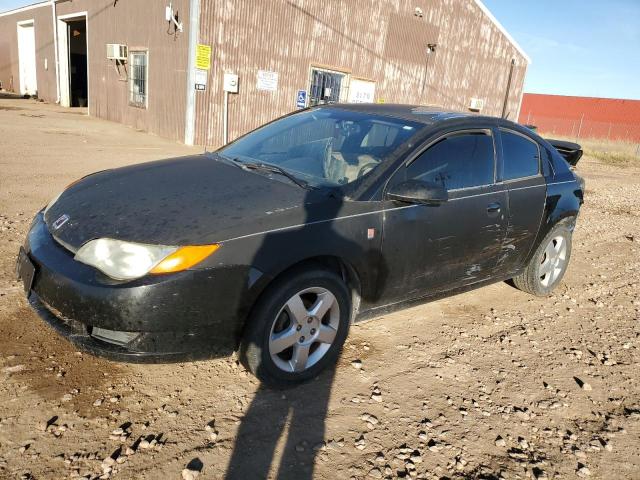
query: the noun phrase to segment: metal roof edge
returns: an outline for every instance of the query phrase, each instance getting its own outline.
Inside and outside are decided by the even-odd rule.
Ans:
[[[43,1],[29,5],[12,9],[5,12],[0,12],[0,17],[8,16],[26,11],[51,5],[50,0],[43,0]]]
[[[551,97],[571,98],[576,99],[601,100],[627,101],[634,102],[640,102],[640,98],[632,98],[612,97],[608,97],[585,95],[575,95],[561,94],[557,94],[534,92],[524,92],[525,95],[531,95]]]
[[[532,64],[532,60],[513,37],[509,33],[504,27],[496,18],[481,0],[474,0],[476,4],[489,18],[494,24],[505,36],[521,55],[523,55],[528,64]]]

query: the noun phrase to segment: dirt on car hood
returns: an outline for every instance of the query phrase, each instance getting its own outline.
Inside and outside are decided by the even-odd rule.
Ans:
[[[212,243],[258,231],[290,225],[305,218],[305,207],[321,198],[316,192],[304,189],[286,180],[278,180],[234,166],[204,155],[198,155],[141,164],[97,173],[86,177],[66,190],[45,214],[45,220],[52,235],[69,248],[76,250],[89,240],[105,237],[151,244],[174,245],[192,245]]]

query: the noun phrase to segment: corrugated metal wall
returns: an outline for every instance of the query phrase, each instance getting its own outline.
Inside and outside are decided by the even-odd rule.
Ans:
[[[229,135],[231,139],[295,108],[296,93],[300,89],[308,90],[311,65],[318,65],[376,81],[376,101],[438,105],[448,109],[467,111],[472,96],[486,101],[482,114],[501,115],[507,85],[511,59],[516,61],[507,110],[511,119],[517,116],[526,69],[526,60],[473,0],[381,0],[373,3],[368,0],[337,1],[274,0],[267,2],[244,0],[209,0],[202,3],[200,42],[213,46],[213,62],[207,92],[197,92],[196,142],[217,146],[222,140],[223,72],[233,72],[240,76],[240,93],[230,95],[229,118]],[[278,90],[274,92],[256,90],[257,70],[276,71],[279,76]],[[428,70],[426,64],[426,43],[437,43],[436,52],[430,56]],[[422,9],[423,17],[414,16],[416,7]],[[424,96],[420,95],[423,81],[426,85]]]
[[[7,91],[13,86],[13,90],[18,92],[20,88],[19,67],[17,32],[17,22],[33,20],[36,46],[36,73],[38,92],[42,98],[55,101],[56,95],[55,64],[53,42],[53,26],[51,8],[46,6],[20,12],[12,15],[0,16],[0,80]],[[45,70],[45,58],[47,66]]]
[[[234,138],[268,121],[294,109],[297,90],[309,90],[311,66],[319,66],[344,72],[352,78],[368,79],[376,82],[375,101],[438,105],[447,109],[467,111],[472,96],[484,100],[483,114],[501,115],[512,57],[517,61],[506,111],[512,119],[517,115],[526,69],[526,60],[474,0],[298,0],[201,0],[200,43],[212,45],[213,50],[207,90],[196,94],[196,143],[218,146],[222,141],[223,72],[234,72],[240,75],[240,93],[230,95],[230,139]],[[88,11],[89,67],[89,113],[179,141],[184,140],[184,125],[188,51],[188,0],[172,0],[185,26],[184,32],[177,37],[167,34],[165,8],[168,2],[156,0],[74,0],[57,3],[58,16]],[[45,6],[22,13],[0,17],[0,78],[8,88],[12,76],[15,90],[19,88],[16,21],[34,18],[36,29],[38,89],[41,98],[51,102],[56,100],[55,73],[51,6]],[[149,102],[147,110],[129,105],[129,82],[121,80],[112,60],[106,58],[106,43],[124,43],[131,49],[149,49]],[[275,92],[257,90],[256,83],[257,70],[276,71],[279,76],[278,88]],[[427,58],[425,46],[429,43],[437,44],[436,51]],[[414,15],[416,7],[423,11],[422,17]]]
[[[539,132],[575,138],[594,138],[640,142],[640,100],[598,98],[536,94],[525,94],[523,98],[520,123],[537,125]]]
[[[177,36],[167,34],[168,24],[165,20],[165,8],[168,2],[156,0],[76,0],[57,3],[57,16],[63,16],[87,11],[88,23],[88,49],[89,111],[90,115],[122,123],[155,134],[180,141],[184,141],[184,130],[188,36],[188,22],[185,22],[185,31]],[[19,90],[18,55],[16,21],[34,18],[35,22],[37,76],[39,97],[51,103],[57,101],[53,39],[53,26],[51,6],[45,6],[17,14],[0,17],[0,78],[7,87],[12,76],[15,90]],[[124,68],[120,74],[116,71],[115,61],[106,59],[106,47],[108,43],[126,44],[130,50],[149,50],[148,108],[144,109],[129,105],[129,82]],[[172,0],[173,6],[182,20],[188,20],[189,0]],[[43,69],[45,57],[48,64],[48,70]]]
[[[81,11],[88,11],[89,65],[89,110],[91,115],[123,123],[145,131],[176,140],[184,140],[184,126],[188,35],[186,31],[176,37],[167,33],[169,23],[165,21],[165,7],[167,3],[163,1],[135,0],[118,1],[108,0],[75,0],[58,4],[58,14],[63,15]],[[106,43],[126,44],[130,50],[148,50],[148,108],[144,109],[129,105],[129,82],[121,80],[113,61],[106,58]],[[182,19],[188,19],[189,0],[173,0],[173,6]]]

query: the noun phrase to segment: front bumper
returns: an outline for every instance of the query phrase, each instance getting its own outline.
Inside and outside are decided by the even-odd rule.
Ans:
[[[68,340],[80,350],[113,360],[134,363],[159,363],[200,359],[229,355],[233,349],[229,346],[216,348],[208,342],[201,341],[209,335],[204,332],[200,335],[172,332],[142,332],[137,335],[135,346],[130,343],[123,345],[100,340],[92,336],[92,327],[79,321],[57,316],[50,307],[44,304],[35,292],[31,291],[28,300],[31,306],[42,319],[59,334]]]
[[[73,260],[73,254],[58,244],[49,232],[40,213],[30,229],[24,248],[36,271],[28,296],[30,304],[47,323],[82,350],[117,360],[135,362],[158,362],[208,358],[227,355],[235,349],[245,319],[256,295],[256,285],[262,277],[252,269],[242,266],[221,267],[203,270],[190,270],[170,275],[148,276],[129,282],[116,282],[94,268]]]

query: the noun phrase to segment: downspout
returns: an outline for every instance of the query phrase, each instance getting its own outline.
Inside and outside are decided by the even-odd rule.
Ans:
[[[502,118],[506,118],[510,91],[515,63],[515,59],[512,59],[511,61],[508,79],[505,95],[503,106],[502,114]]]
[[[187,75],[186,88],[185,128],[185,134],[184,143],[187,145],[194,145],[195,137],[195,117],[196,111],[195,104],[196,100],[195,81],[195,70],[196,52],[199,34],[200,12],[200,0],[190,0],[189,9],[189,35]]]
[[[60,88],[59,65],[58,42],[58,34],[56,8],[56,0],[51,0],[51,5],[52,11],[54,46],[55,65],[56,87],[56,92],[57,98],[56,103],[59,104],[61,99],[60,98]]]
[[[528,69],[529,63],[525,63],[523,76],[522,80],[521,89],[517,111],[516,117],[515,118],[517,122],[519,119],[522,105],[524,92],[524,86]]]

